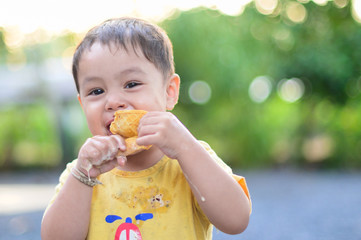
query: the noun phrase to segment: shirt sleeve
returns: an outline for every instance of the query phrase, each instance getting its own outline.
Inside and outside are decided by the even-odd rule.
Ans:
[[[238,176],[240,175],[233,174],[233,177],[241,187],[248,199],[250,206],[250,215],[252,211],[252,203],[251,198],[247,185],[245,178],[242,176]]]
[[[232,169],[220,158],[218,156],[215,152],[209,145],[209,144],[203,141],[199,141],[201,144],[207,151],[211,156],[214,161],[225,170],[228,174],[232,175]]]
[[[232,169],[220,158],[218,156],[215,152],[209,145],[209,144],[203,141],[199,141],[201,144],[207,151],[211,156],[213,160],[217,162],[218,165],[222,167],[225,171],[233,177],[233,178],[241,187],[248,199],[250,204],[250,206],[252,206],[251,203],[252,204],[250,195],[249,190],[247,185],[246,180],[243,176],[238,176],[240,175],[233,174]]]
[[[67,164],[65,169],[64,170],[61,174],[59,178],[59,182],[56,186],[55,188],[55,192],[50,201],[44,213],[45,214],[50,206],[52,205],[58,195],[58,194],[63,186],[68,177],[69,177],[71,168],[76,165],[76,161],[78,160],[75,160]]]

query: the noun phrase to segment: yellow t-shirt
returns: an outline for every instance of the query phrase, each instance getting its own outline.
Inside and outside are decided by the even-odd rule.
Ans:
[[[116,169],[98,176],[98,179],[104,184],[95,186],[93,190],[92,203],[89,230],[87,239],[91,240],[108,239],[129,239],[124,236],[129,235],[130,239],[143,239],[147,240],[160,239],[185,239],[189,240],[194,239],[212,239],[212,225],[199,206],[184,175],[177,161],[164,156],[158,163],[148,169],[136,172],[127,172]],[[220,165],[230,174],[233,174],[231,170],[215,153],[206,143],[201,142],[216,162]],[[76,164],[76,160],[68,164],[67,168],[62,174],[56,191],[58,193],[70,173],[70,169]]]

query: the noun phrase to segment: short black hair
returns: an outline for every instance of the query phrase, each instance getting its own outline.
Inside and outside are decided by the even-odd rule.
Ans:
[[[79,93],[78,72],[80,59],[85,50],[89,50],[94,43],[98,42],[104,45],[108,45],[115,44],[122,47],[127,51],[129,47],[133,47],[134,52],[138,48],[140,48],[145,57],[159,70],[163,73],[164,78],[170,77],[175,71],[174,67],[173,50],[172,43],[164,30],[156,25],[141,19],[126,17],[121,18],[110,19],[91,29],[77,47],[73,57],[72,72],[78,93]]]

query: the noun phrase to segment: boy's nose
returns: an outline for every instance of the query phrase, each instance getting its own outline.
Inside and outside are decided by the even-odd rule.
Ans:
[[[108,96],[107,101],[105,106],[106,110],[110,111],[113,110],[125,109],[128,106],[119,94],[113,94]]]

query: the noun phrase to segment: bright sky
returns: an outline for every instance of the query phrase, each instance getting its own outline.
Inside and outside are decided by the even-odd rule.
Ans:
[[[0,10],[0,26],[11,27],[17,27],[21,32],[26,33],[34,32],[37,28],[42,28],[54,33],[67,29],[77,32],[88,30],[91,27],[109,18],[127,15],[137,16],[154,20],[160,20],[168,16],[177,8],[183,10],[187,10],[201,5],[209,7],[215,7],[228,14],[237,14],[241,12],[243,6],[252,0],[240,0],[236,1],[232,0],[109,0],[95,1],[73,0],[64,0],[60,1],[56,0],[3,0],[7,3],[2,3]]]
[[[168,16],[177,8],[183,10],[187,10],[199,6],[203,6],[216,8],[225,13],[231,15],[239,14],[243,10],[243,6],[253,0],[154,0],[104,0],[100,1],[70,0],[3,0],[0,10],[0,26],[8,28],[14,28],[23,33],[31,33],[40,28],[56,34],[66,29],[77,32],[82,32],[87,30],[91,27],[109,18],[127,15],[137,16],[154,20],[160,20]],[[353,13],[356,19],[361,20],[361,0],[334,0],[337,3],[341,5],[349,1],[353,1],[354,8]],[[277,4],[278,0],[254,0],[256,4],[271,7]],[[312,0],[321,5],[327,3],[328,0]],[[310,0],[297,0],[300,2],[307,2]]]
[[[245,5],[251,1],[254,1],[258,11],[264,14],[271,14],[276,8],[280,0],[104,0],[100,1],[78,0],[2,0],[0,7],[0,27],[4,27],[6,32],[6,44],[10,47],[16,47],[22,44],[26,34],[35,32],[40,29],[46,30],[47,37],[37,33],[34,36],[40,41],[44,41],[48,37],[54,34],[58,34],[65,30],[69,30],[73,32],[85,32],[94,26],[110,18],[124,16],[134,16],[159,21],[171,15],[176,9],[185,10],[201,6],[217,9],[226,14],[231,15],[237,15],[242,13]],[[353,7],[352,13],[354,18],[361,23],[361,0],[301,0],[297,0],[286,5],[286,10],[288,18],[297,23],[303,22],[306,18],[307,14],[305,9],[301,3],[305,3],[312,1],[320,5],[324,5],[331,1],[339,7],[343,7],[350,1],[352,1]]]

